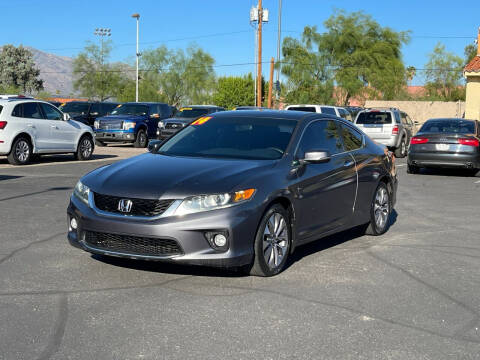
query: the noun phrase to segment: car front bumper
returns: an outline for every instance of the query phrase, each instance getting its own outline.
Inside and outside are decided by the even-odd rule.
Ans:
[[[131,142],[135,141],[135,134],[133,131],[117,130],[96,130],[95,133],[95,139],[100,141],[109,142]]]
[[[253,259],[253,247],[256,230],[262,212],[255,209],[254,205],[248,203],[218,210],[182,216],[169,216],[152,220],[140,220],[123,216],[110,217],[98,214],[95,210],[72,195],[67,211],[69,224],[72,217],[77,220],[77,230],[69,228],[68,239],[71,245],[91,253],[128,258],[220,267],[236,267],[250,264]],[[162,240],[167,239],[174,240],[181,250],[179,254],[172,255],[152,254],[130,251],[114,250],[93,245],[87,241],[87,232],[113,234],[117,236],[136,237]],[[207,233],[227,233],[227,246],[221,250],[216,249],[207,239]]]
[[[157,130],[157,137],[159,140],[163,140],[168,138],[172,136],[180,130],[180,129],[171,130],[169,129],[164,129],[160,130],[161,129]]]
[[[476,154],[441,153],[417,152],[409,152],[407,160],[408,164],[421,167],[453,168],[480,169],[480,155]]]

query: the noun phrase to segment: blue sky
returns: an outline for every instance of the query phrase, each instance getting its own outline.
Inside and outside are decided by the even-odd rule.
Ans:
[[[75,56],[88,40],[96,41],[93,31],[97,27],[108,27],[112,29],[113,50],[112,61],[133,61],[135,52],[135,20],[129,16],[135,12],[140,13],[140,50],[163,45],[175,48],[184,48],[193,42],[214,56],[217,65],[254,62],[254,33],[249,23],[249,10],[256,0],[147,0],[127,1],[119,0],[47,1],[33,0],[9,1],[3,0],[2,5],[2,19],[0,23],[0,44],[12,43],[16,45],[22,44],[60,55]],[[427,60],[427,55],[440,40],[447,49],[464,58],[463,49],[475,39],[480,21],[479,13],[480,7],[478,0],[464,0],[459,3],[441,0],[365,1],[341,0],[283,0],[282,35],[299,37],[305,25],[317,25],[321,32],[323,23],[332,13],[335,8],[344,9],[348,12],[362,10],[371,15],[383,26],[388,26],[396,30],[412,30],[412,41],[402,49],[405,63],[422,69]],[[278,0],[264,0],[264,6],[270,10],[270,22],[264,26],[264,38],[263,61],[267,60],[276,55]],[[219,66],[215,68],[217,74],[242,74],[253,70],[253,65]],[[415,82],[422,83],[422,78],[418,77]],[[268,67],[264,66],[265,75]]]

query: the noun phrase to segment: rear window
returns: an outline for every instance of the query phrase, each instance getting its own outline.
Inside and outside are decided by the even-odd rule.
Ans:
[[[321,107],[321,111],[323,114],[336,115],[335,109],[330,107]]]
[[[422,126],[419,132],[434,133],[452,133],[471,134],[475,133],[475,124],[473,121],[463,120],[429,120]]]
[[[3,110],[3,106],[0,105],[0,115],[2,111]]]
[[[392,122],[391,112],[363,112],[359,114],[357,119],[355,123],[358,124],[391,124]]]
[[[310,107],[307,106],[303,107],[291,107],[287,110],[296,111],[313,112],[315,113],[316,112],[316,108],[314,107]]]

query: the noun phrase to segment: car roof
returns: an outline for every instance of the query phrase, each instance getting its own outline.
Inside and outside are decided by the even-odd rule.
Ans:
[[[187,108],[196,108],[200,109],[204,108],[208,109],[213,108],[222,108],[222,107],[214,105],[188,105],[180,107],[180,109]]]
[[[133,104],[140,105],[155,105],[159,104],[163,105],[167,105],[169,104],[158,102],[127,102],[121,105]]]
[[[312,118],[318,119],[319,118],[332,118],[332,115],[317,113],[296,111],[278,110],[274,110],[268,109],[266,110],[251,110],[237,111],[233,110],[221,112],[218,112],[211,115],[216,118],[241,117],[245,117],[278,119],[282,119],[299,121],[308,120]],[[339,118],[335,116],[335,120],[344,120]]]

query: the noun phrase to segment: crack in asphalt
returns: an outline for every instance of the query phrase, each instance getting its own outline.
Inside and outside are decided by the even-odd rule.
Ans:
[[[62,191],[74,189],[71,187],[54,187],[49,189],[34,192],[18,195],[0,199],[0,202],[5,201],[21,198],[32,196],[36,195],[53,191]]]
[[[480,341],[475,341],[466,337],[465,335],[460,336],[459,332],[461,331],[463,333],[471,329],[474,325],[478,323],[480,316],[476,311],[464,303],[458,300],[444,291],[427,282],[416,276],[407,270],[398,265],[394,264],[387,260],[374,253],[370,250],[366,250],[365,252],[372,257],[378,261],[388,266],[399,271],[411,279],[446,298],[472,315],[473,315],[472,319],[469,321],[470,327],[463,326],[455,332],[453,338],[460,339],[473,342],[480,343]]]
[[[50,340],[45,348],[41,354],[37,359],[40,360],[47,360],[51,358],[59,349],[63,339],[65,332],[66,325],[68,317],[68,297],[66,293],[62,292],[63,293],[59,293],[58,313],[56,321],[53,329],[53,333]]]
[[[62,232],[50,236],[44,239],[34,241],[20,248],[18,248],[11,252],[6,256],[0,259],[0,265],[20,252],[26,250],[32,246],[35,245],[50,241],[61,235],[65,235],[66,233],[67,232]]]

